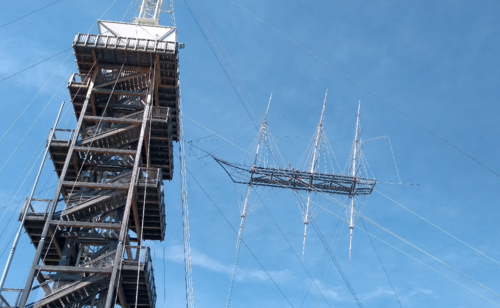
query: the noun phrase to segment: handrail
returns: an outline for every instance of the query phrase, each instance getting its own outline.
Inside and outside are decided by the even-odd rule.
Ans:
[[[163,41],[139,38],[121,37],[90,34],[82,34],[80,33],[75,36],[73,47],[97,47],[107,49],[116,49],[136,51],[143,51],[157,53],[177,53],[178,50],[176,42],[168,41]]]

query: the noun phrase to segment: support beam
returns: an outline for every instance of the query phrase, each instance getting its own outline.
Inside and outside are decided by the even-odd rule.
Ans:
[[[135,156],[136,154],[136,150],[126,150],[110,148],[106,148],[88,147],[74,147],[74,151],[79,152],[86,152],[100,154],[124,155],[128,155]]]
[[[109,117],[88,116],[84,116],[84,120],[102,121],[100,122],[103,123],[117,123],[135,125],[141,125],[143,120],[137,119],[117,118]]]
[[[74,273],[78,273],[99,274],[103,274],[107,275],[112,273],[112,268],[87,267],[64,266],[38,266],[38,265],[34,267],[41,272],[55,272]]]
[[[31,291],[31,287],[35,276],[36,268],[41,257],[43,249],[48,233],[50,225],[48,221],[47,221],[41,234],[41,238],[34,256],[32,264],[21,299],[18,307],[25,307]],[[63,169],[61,173],[59,182],[54,195],[53,201],[50,207],[48,214],[49,219],[53,217],[58,203],[59,197],[63,188],[63,182],[71,162],[71,157],[78,138],[73,138],[66,159]],[[86,97],[75,131],[75,136],[78,136],[83,122],[83,117],[88,107],[92,93],[92,91],[97,74],[94,73],[91,79]],[[99,71],[99,63],[96,63],[96,70],[93,72]]]
[[[124,245],[128,231],[128,226],[132,205],[135,195],[135,186],[139,167],[140,159],[136,159],[135,161],[127,197],[122,223],[124,227],[120,230],[120,234],[118,244],[116,251],[115,260],[107,295],[105,308],[111,308],[112,306],[114,294],[118,283],[118,275],[122,265],[122,259],[124,251]],[[139,138],[136,157],[141,157],[142,147],[144,140],[147,122],[149,118],[149,114],[151,110],[151,103],[152,101],[151,92],[147,97],[145,108],[144,107],[143,122]],[[139,220],[137,215],[134,219],[138,233],[138,239],[140,230],[138,225]]]
[[[60,227],[66,227],[85,228],[92,229],[96,228],[105,229],[113,229],[117,230],[121,229],[121,224],[116,223],[102,223],[92,222],[70,221],[50,220],[48,224],[55,225],[56,225]]]
[[[130,91],[126,91],[114,89],[96,88],[94,88],[94,93],[110,94],[119,95],[135,96],[139,96],[144,97],[148,95],[148,94],[144,92]]]

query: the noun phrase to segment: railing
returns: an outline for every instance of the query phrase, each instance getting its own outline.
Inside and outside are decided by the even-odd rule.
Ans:
[[[1,293],[0,300],[0,308],[5,308],[10,307],[8,308],[14,307],[18,307],[18,303],[20,299],[21,295],[24,290],[22,289],[17,289],[3,288]],[[10,293],[5,293],[5,292],[9,292]]]
[[[66,206],[65,210],[76,206],[100,197],[105,196],[109,196],[116,195],[122,193],[122,192],[111,191],[107,190],[81,190],[77,193],[70,194],[66,197],[64,199]],[[64,210],[62,210],[55,212],[55,216],[59,217]]]
[[[97,126],[93,126],[86,129],[80,131],[80,135],[83,141],[84,140],[91,138],[96,137],[99,135],[109,132],[122,128],[129,126],[129,124],[122,124],[112,123],[111,127],[106,125],[109,123],[102,123]]]
[[[28,203],[29,198],[28,200],[27,198],[22,209],[19,217],[19,221],[21,221],[23,217],[24,212],[25,212],[28,206],[28,210],[27,215],[34,216],[42,216],[45,218],[48,212],[49,205],[51,204],[52,200],[48,199],[31,199],[31,201],[32,202]]]
[[[67,143],[68,146],[74,136],[74,132],[76,131],[69,129],[55,129],[52,141],[53,143],[56,142],[59,144],[62,143]]]
[[[73,46],[96,47],[111,49],[122,49],[136,51],[143,51],[159,53],[176,53],[177,49],[177,42],[169,42],[147,39],[124,37],[105,36],[90,34],[77,34],[73,42]]]
[[[158,202],[160,209],[160,215],[162,231],[162,234],[164,234],[166,225],[165,222],[165,206],[164,202],[163,181],[163,173],[161,168],[139,168],[137,185],[145,184],[143,185],[150,184],[155,184],[159,192],[158,193]]]
[[[126,70],[122,70],[118,72],[114,71],[110,72],[104,71],[96,77],[95,84],[97,86],[103,83],[105,83],[116,80],[116,79],[130,76],[135,75],[142,75],[136,71]]]
[[[107,253],[87,262],[80,265],[79,266],[79,267],[83,267],[104,268],[108,268],[113,266],[116,253],[116,249],[112,251]]]
[[[124,258],[125,262],[127,263],[140,266],[143,265],[143,268],[146,275],[147,286],[149,291],[151,307],[155,307],[156,299],[156,292],[153,267],[151,257],[150,248],[148,247],[140,246],[126,246]],[[139,264],[134,263],[139,261]]]
[[[171,111],[169,107],[153,107],[152,113],[152,117],[156,119],[163,119],[168,120],[171,114]]]
[[[158,168],[139,168],[138,176],[137,181],[138,184],[152,184],[156,185],[160,190],[160,186],[163,186],[163,178],[162,169]]]
[[[68,87],[73,86],[88,86],[90,81],[90,75],[86,74],[81,74],[73,73],[68,83]]]

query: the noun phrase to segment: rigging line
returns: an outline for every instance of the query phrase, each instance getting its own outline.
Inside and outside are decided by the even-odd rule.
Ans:
[[[189,5],[188,5],[186,0],[183,1],[186,5],[191,15],[195,21],[200,30],[200,31],[207,42],[209,46],[217,60],[229,82],[230,82],[233,89],[236,93],[246,112],[252,121],[254,125],[257,130],[259,129],[254,118],[253,117],[250,112],[243,100],[239,92],[237,91],[235,86],[229,76],[221,61],[217,55],[214,49],[210,43],[207,37],[203,31],[198,21],[194,15]]]
[[[56,234],[58,229],[60,229],[59,225],[61,221],[62,220],[58,220],[58,222],[55,227],[48,246],[49,247],[51,246]],[[90,152],[90,146],[89,149],[86,153],[84,157],[84,162],[83,160],[82,165],[78,172],[76,176],[77,179],[80,174],[82,169],[88,156],[89,150]],[[108,101],[104,109],[104,111],[100,118],[99,123],[97,127],[99,126],[101,122],[109,102],[109,98]],[[47,257],[49,251],[48,248],[42,259],[42,262],[44,262],[46,257]],[[76,181],[75,181],[69,194],[70,195],[72,194],[76,184]],[[96,128],[96,132],[94,134],[92,141],[90,145],[91,146],[94,140],[98,130]],[[117,80],[115,83],[111,92],[110,97],[112,95],[116,85]],[[96,60],[90,70],[91,72],[93,68],[97,61]],[[41,269],[38,269],[38,273],[34,276],[37,276],[41,271]],[[121,72],[121,68],[118,76],[118,78]],[[114,1],[113,3],[108,9],[114,4]],[[115,299],[115,304],[116,302],[116,297]],[[123,69],[123,65],[122,63],[122,67]],[[75,138],[77,137],[76,135]]]
[[[139,306],[138,305],[139,289],[140,267],[141,269],[141,257],[143,238],[144,223],[145,217],[146,201],[147,189],[149,178],[149,169],[146,173],[146,177],[144,187],[143,209],[142,216],[141,228],[140,232],[140,236],[138,244],[139,253],[137,259],[137,275],[136,286],[135,303],[135,307]],[[147,250],[146,248],[144,258],[146,263],[146,258]],[[149,154],[148,157],[148,161],[147,165],[149,166]],[[149,117],[151,114],[147,116]],[[159,173],[157,173],[158,177]]]
[[[90,32],[97,23],[98,20],[102,20],[103,16],[112,8],[110,7],[113,7],[117,0],[114,0],[111,4],[104,12],[96,21],[97,22],[94,22],[90,29],[87,32],[88,35]]]
[[[338,219],[334,229],[329,239],[328,245],[329,244],[330,246],[330,243],[337,229],[340,222],[340,219]],[[302,308],[308,295],[312,285],[312,281],[309,285],[308,289],[302,301],[300,308]],[[323,261],[326,255],[326,250],[323,254],[321,259],[319,263],[317,264],[321,264]],[[314,275],[315,277],[318,273],[319,272],[319,268],[318,268],[315,273]],[[338,244],[338,241],[337,242]]]
[[[180,171],[181,193],[182,220],[183,232],[184,265],[185,271],[186,301],[187,308],[195,308],[194,299],[194,292],[192,272],[192,263],[191,254],[190,237],[189,214],[188,198],[186,166],[185,148],[183,123],[184,121],[182,116],[183,114],[181,94],[181,90],[179,88],[179,104],[178,108],[179,120],[179,161],[181,165]]]
[[[193,179],[198,185],[207,197],[215,207],[219,213],[223,218],[235,234],[238,234],[238,231],[234,228],[225,215],[224,215],[219,207],[208,194],[206,190],[204,188],[189,169],[186,166],[186,171],[190,174]],[[264,267],[257,257],[247,245],[243,239],[241,241],[253,257],[275,286],[283,296],[292,308],[294,307],[290,300],[288,298],[272,277]]]
[[[4,134],[0,138],[0,143],[11,130],[13,127],[19,120],[24,114],[27,110],[37,98],[61,68],[71,55],[71,52],[66,59],[60,65],[49,79],[39,91],[31,101],[25,108]],[[56,92],[60,90],[61,85]],[[50,102],[54,96],[48,101]],[[37,119],[39,118],[41,114],[40,113]]]
[[[475,280],[471,277],[449,265],[437,258],[423,250],[387,229],[382,226],[374,221],[363,215],[357,211],[355,211],[357,216],[364,219],[380,229],[396,238],[431,258],[466,278],[493,294],[500,297],[500,295],[496,292]],[[340,205],[342,207],[347,210],[350,209],[345,205],[339,201],[325,193],[319,192],[312,186],[311,189]],[[320,207],[324,210],[335,215],[335,216],[340,217],[328,209],[320,205],[313,201],[316,205]],[[314,227],[314,221],[313,224]]]
[[[27,169],[37,154],[37,152],[41,149],[43,144],[47,141],[48,133],[42,140],[38,147],[33,153],[33,155],[28,162],[19,176],[8,195],[7,196],[2,204],[3,205],[10,196],[19,181],[20,181],[24,174]],[[8,211],[11,205],[15,204],[13,200],[16,198],[24,183],[29,175],[29,174],[36,163],[36,160],[35,160],[30,170],[25,176],[23,181],[19,187],[16,193],[12,199],[5,212],[0,219],[0,223],[3,219],[3,218]],[[29,189],[28,187],[27,190]]]
[[[498,296],[500,296],[499,294],[485,286],[480,283],[472,278],[454,268],[440,260],[414,245],[400,237],[394,233],[383,227],[372,220],[363,215],[356,211],[357,216],[364,219],[385,232],[393,236],[402,241],[408,245],[421,252],[442,264],[449,268],[478,285],[492,293]],[[343,207],[347,210],[349,210],[349,208],[339,201],[332,197],[326,194],[321,192],[316,192],[323,195],[327,197],[326,198],[331,200]],[[336,217],[341,217],[329,210],[314,202],[313,202],[326,211],[335,215]],[[316,191],[315,187],[310,188],[314,191]],[[245,150],[233,144],[235,146],[241,149],[246,152]],[[231,142],[229,141],[226,139],[227,142]],[[198,122],[197,124],[201,126]]]
[[[204,18],[215,38],[222,49],[222,50],[226,56],[226,57],[236,74],[235,74],[243,85],[243,86],[248,94],[252,102],[256,105],[256,103],[252,95],[235,66],[230,57],[216,33],[202,9],[201,6],[197,0],[194,0],[197,4],[202,17]],[[205,28],[209,34],[210,36],[210,30],[206,27]],[[243,95],[243,91],[238,87],[238,88],[242,93]],[[232,77],[234,75],[229,71]],[[262,117],[262,113],[259,112],[261,117]],[[220,53],[222,58],[222,55],[219,50],[219,52]]]
[[[433,256],[421,249],[400,237],[371,220],[357,212],[356,213],[359,217],[363,218],[374,225],[404,242],[414,248],[425,254],[453,270],[482,287],[498,296],[500,296],[497,293],[483,285],[478,282],[470,277],[448,265],[442,261]],[[324,193],[319,192],[320,194],[325,195],[328,199],[332,200],[340,205],[346,209],[349,210],[346,206],[334,198]],[[245,150],[222,137],[220,137],[228,142],[241,149],[246,152]],[[196,122],[185,116],[187,118],[201,126],[210,131],[209,129]],[[333,213],[329,210],[325,208],[318,204],[322,208],[328,212]],[[311,189],[315,190],[314,187]]]
[[[356,211],[356,215],[360,218],[363,219],[378,228],[399,240],[413,248],[429,257],[448,268],[465,278],[471,281],[482,288],[495,295],[500,297],[500,294],[487,287],[464,273],[442,261],[441,260],[406,240],[389,230],[380,225],[374,221]],[[320,205],[315,203],[324,210],[340,218],[340,216],[326,208],[325,208]],[[342,204],[335,199],[330,198],[343,207],[348,210],[348,207]]]
[[[162,307],[166,308],[167,304],[166,295],[166,272],[165,249],[166,244],[165,246],[166,241],[164,241],[163,248],[163,259],[162,257],[163,263],[163,285],[164,283],[163,290],[163,298],[164,306]]]
[[[313,220],[312,219],[311,223],[314,229],[318,235],[325,248],[330,256],[330,257],[337,269],[345,283],[352,295],[358,306],[361,308],[363,307],[355,292],[342,269],[340,265],[336,259],[333,253],[330,249],[327,243],[322,234],[317,226],[315,221]]]
[[[142,248],[143,240],[144,236],[143,236],[145,216],[146,203],[147,189],[149,178],[149,169],[150,163],[149,154],[148,152],[147,158],[147,162],[146,167],[147,165],[146,177],[144,183],[144,188],[143,207],[141,227],[139,240],[138,245],[139,253],[137,261],[137,269],[136,292],[135,301],[135,308],[138,304],[139,290],[139,285],[141,257]],[[149,127],[149,133],[148,140],[151,140],[151,120],[152,114],[151,109],[148,109],[149,114],[147,115],[148,119],[148,123],[145,124]],[[147,249],[146,248],[144,257],[146,262]],[[157,181],[159,178],[159,172],[157,172]],[[156,68],[155,71],[156,73]],[[156,241],[155,244],[156,246]]]
[[[122,23],[126,15],[130,9],[134,1],[135,0],[131,0],[131,2],[124,14],[121,19],[121,21]]]
[[[61,1],[62,0],[57,0],[44,6],[29,13],[15,19],[2,25],[0,25],[0,29],[4,27],[28,16],[33,14],[50,6],[56,3]]]
[[[327,269],[323,278],[322,284],[324,284],[326,280],[326,278],[329,272],[332,263],[331,259],[328,265]],[[335,245],[334,248],[333,252],[335,252],[338,246],[338,245],[341,235],[340,231],[338,237],[337,235],[337,240]],[[315,302],[315,304],[313,308],[315,308],[317,304],[319,296],[317,296]],[[342,229],[345,223],[345,221],[343,221],[340,229]],[[340,222],[340,219],[339,220]],[[332,236],[333,238],[333,235]]]
[[[106,13],[111,9],[116,2],[118,0],[114,0],[111,4],[100,17],[99,20],[101,20]],[[51,237],[51,240],[48,247],[52,244],[54,238],[57,231],[58,228],[59,230],[59,221],[55,228],[55,230]],[[91,27],[87,33],[88,34],[97,23],[97,20]],[[48,249],[42,259],[42,261],[43,263],[48,253]],[[40,273],[41,269],[38,269],[38,273],[34,276],[36,276]],[[115,307],[116,305],[116,294],[115,296]],[[92,68],[95,64],[95,61],[93,65]],[[30,292],[31,294],[31,290],[30,288]],[[120,276],[117,277],[120,278]],[[1,142],[1,138],[0,140]]]
[[[387,140],[388,140],[392,155],[396,170],[399,182],[400,184],[401,182],[401,180],[398,168],[395,157],[391,141],[389,136],[387,134]]]
[[[41,191],[34,195],[34,197],[38,197],[40,194],[51,189],[52,188],[56,187],[58,185],[53,185],[55,186],[51,186]],[[13,201],[13,204],[18,204],[24,201],[24,199],[19,199],[15,201]],[[7,204],[6,206],[0,207],[0,211],[1,210],[5,208],[8,207]]]
[[[404,242],[408,245],[414,248],[446,266],[461,275],[477,284],[483,288],[496,295],[499,296],[497,293],[490,289],[468,276],[433,256],[421,249],[400,237],[395,234],[387,229],[376,223],[370,219],[362,215],[358,212],[355,213],[359,216],[357,217],[363,218],[367,221],[384,231]],[[318,192],[321,194],[325,195],[328,199],[332,200],[348,210],[346,206],[339,201],[324,193]],[[338,215],[327,209],[318,204],[318,206],[322,208],[326,211],[331,213],[339,217]],[[311,189],[315,190],[314,187]],[[241,148],[236,145],[236,147]],[[244,151],[246,150],[241,149]]]
[[[390,247],[403,254],[417,262],[448,279],[454,282],[460,286],[479,296],[484,299],[492,303],[497,306],[500,306],[500,304],[496,303],[493,301],[475,291],[456,280],[445,274],[435,269],[423,262],[410,255],[385,241],[379,238],[378,237],[362,228],[357,228],[360,230],[370,235],[374,238],[385,244]]]
[[[73,48],[74,47],[70,47],[60,52],[45,59],[30,66],[19,71],[4,78],[0,80],[0,82],[2,82],[11,78],[23,72],[32,68],[49,60],[57,56],[62,54],[67,51]]]
[[[412,214],[426,222],[437,229],[466,246],[471,249],[488,259],[498,265],[500,265],[500,262],[496,261],[496,260],[463,241],[445,230],[436,225],[422,216],[411,210],[395,200],[384,194],[378,190],[374,189],[374,191],[406,210]]]
[[[227,0],[229,1],[262,23],[269,27],[274,31],[304,51],[309,54],[335,71],[347,79],[391,108],[408,119],[433,135],[459,152],[498,177],[500,177],[500,173],[499,173],[475,158],[470,154],[428,127],[422,123],[377,94],[354,79],[328,62],[304,47],[274,27],[232,0]]]
[[[40,149],[40,153],[39,153],[37,158],[33,161],[33,163],[31,167],[16,193],[13,199],[16,198],[19,192],[28,178],[34,167],[44,151],[43,150],[42,146],[44,143],[43,141],[39,146],[39,147],[35,152],[35,156],[38,151],[38,149]],[[14,211],[9,219],[13,222],[11,228],[8,233],[5,240],[0,248],[1,251],[5,244],[7,240],[8,239],[9,239],[9,243],[12,238],[9,236],[15,224],[15,220],[11,220],[17,212]],[[9,206],[0,220],[1,221],[4,217],[10,207],[10,204]],[[1,258],[3,254],[8,249],[4,249],[0,255],[0,259]],[[25,197],[28,192],[29,190],[29,185],[24,194]],[[4,234],[4,232],[7,227],[7,224],[6,227],[3,229],[1,233]],[[33,183],[34,181],[36,179],[33,179]]]
[[[356,292],[355,292],[337,260],[334,255],[329,246],[327,242],[316,224],[315,220],[311,220],[310,222],[312,225],[323,245],[326,251],[329,255],[345,284],[359,307],[362,308],[362,305],[357,296]],[[305,205],[299,200],[298,196],[300,195],[296,190],[292,190],[297,201],[304,207]],[[308,201],[312,201],[309,198]]]
[[[369,233],[367,231],[367,235],[378,259],[383,270],[386,276],[391,287],[398,302],[400,307],[403,308],[402,304],[397,293],[391,280],[385,267],[375,246]],[[365,227],[364,221],[365,220],[361,219],[361,223],[363,224],[363,228],[366,230],[367,230],[366,225]]]
[[[225,130],[217,132],[219,134],[234,130],[235,129],[246,126],[250,124],[252,124],[252,122],[246,122],[248,123],[241,124]],[[197,142],[201,140],[209,138],[215,135],[216,134],[210,134],[208,135],[194,139],[185,142],[188,143]]]
[[[102,119],[105,115],[110,101],[114,92],[117,83],[120,78],[121,73],[125,63],[126,59],[125,59],[121,66],[116,79],[114,83],[105,106],[97,124],[95,127],[96,127],[95,131],[89,144],[89,148],[88,149],[85,153],[83,161],[80,167],[76,176],[76,180],[79,177],[85,165],[85,163],[88,158],[90,151],[90,149],[99,131],[99,126],[101,125]],[[76,181],[75,181],[69,194],[70,196],[73,192],[76,184]],[[81,130],[80,128],[79,134],[81,135]],[[98,75],[98,72],[93,73]],[[93,63],[95,65],[97,61]],[[151,73],[151,69],[150,67],[150,71]]]
[[[311,282],[317,289],[319,293],[320,293],[328,307],[331,307],[330,303],[327,300],[323,294],[321,290],[305,266],[287,238],[278,224],[274,217],[269,210],[258,193],[255,190],[255,194],[256,194],[263,205],[263,206],[271,218],[283,237],[288,244],[290,248],[293,252],[295,256],[304,269],[311,280]]]

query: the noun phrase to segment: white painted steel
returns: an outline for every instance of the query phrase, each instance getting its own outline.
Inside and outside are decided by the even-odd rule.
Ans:
[[[28,211],[30,207],[26,206],[23,214],[22,215],[22,219],[18,231],[16,235],[8,258],[3,272],[2,277],[0,280],[0,296],[2,291],[11,263],[13,259],[22,230],[25,220]],[[39,180],[41,173],[43,169],[46,158],[52,141],[54,133],[58,123],[64,106],[64,101],[61,106],[53,128],[49,136],[47,146],[38,172],[32,190],[27,201],[28,206],[31,202]]]

